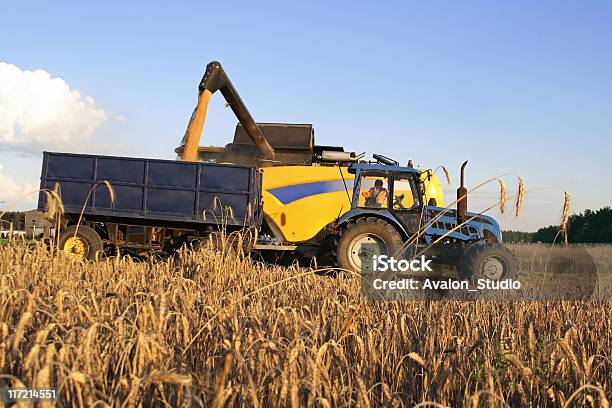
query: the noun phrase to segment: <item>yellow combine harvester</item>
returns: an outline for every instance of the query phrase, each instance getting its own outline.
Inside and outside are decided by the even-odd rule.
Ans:
[[[198,103],[194,111],[180,147],[175,150],[182,160],[254,165],[261,169],[263,176],[263,209],[264,215],[262,231],[270,242],[282,248],[294,247],[299,250],[310,246],[319,249],[333,230],[335,222],[351,208],[355,174],[349,173],[349,166],[363,161],[363,155],[344,151],[343,147],[315,145],[313,125],[271,123],[256,123],[253,119],[219,62],[210,62],[199,86]],[[233,142],[223,147],[199,147],[209,101],[211,97],[219,89],[238,119]],[[441,185],[436,175],[426,171],[422,176],[426,203],[443,206],[444,202]],[[402,204],[406,209],[413,206],[413,197],[411,191],[405,191]],[[378,162],[385,164],[398,164],[380,155],[374,155]]]

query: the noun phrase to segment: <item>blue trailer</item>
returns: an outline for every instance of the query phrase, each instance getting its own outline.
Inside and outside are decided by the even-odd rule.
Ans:
[[[60,247],[77,256],[93,259],[99,251],[104,251],[111,247],[121,247],[138,251],[149,250],[167,251],[176,248],[192,239],[204,237],[214,231],[224,230],[230,232],[250,227],[259,228],[262,220],[261,189],[261,172],[254,167],[241,165],[105,156],[97,155],[44,152],[38,209],[42,211],[48,210],[47,195],[44,191],[57,190],[64,207],[63,226],[60,238]],[[81,211],[84,215],[80,225],[76,227]],[[111,185],[113,198],[105,182]]]

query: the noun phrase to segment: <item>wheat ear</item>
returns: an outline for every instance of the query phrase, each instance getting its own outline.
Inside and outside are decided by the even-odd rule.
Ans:
[[[449,171],[443,166],[441,166],[446,178],[448,185],[451,186],[451,179]]]
[[[503,180],[499,179],[498,180],[500,187],[500,213],[504,215],[505,210],[507,191],[506,186]]]
[[[518,177],[518,190],[516,204],[516,217],[518,217],[522,208],[523,201],[525,188],[524,180],[519,176]]]
[[[562,214],[561,225],[561,229],[563,232],[565,240],[565,244],[567,245],[568,243],[568,239],[569,217],[569,213],[571,202],[570,194],[567,192],[565,192],[564,203]]]

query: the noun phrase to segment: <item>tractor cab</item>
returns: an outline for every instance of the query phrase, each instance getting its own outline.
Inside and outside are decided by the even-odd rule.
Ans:
[[[422,189],[420,189],[420,176],[421,172],[415,169],[396,166],[367,165],[359,164],[351,167],[348,171],[356,173],[352,208],[373,208],[393,210],[408,210],[420,206],[421,202]]]
[[[350,166],[349,172],[355,174],[354,189],[352,203],[351,216],[370,213],[375,214],[394,223],[399,223],[402,230],[409,234],[417,233],[419,226],[419,218],[425,198],[424,190],[420,170],[410,167],[404,167],[396,165],[372,164],[365,164],[361,163]]]

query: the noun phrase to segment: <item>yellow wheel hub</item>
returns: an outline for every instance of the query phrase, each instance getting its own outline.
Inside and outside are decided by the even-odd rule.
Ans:
[[[63,251],[66,254],[75,259],[79,259],[80,260],[84,258],[86,253],[86,244],[81,238],[77,237],[69,237],[64,244]]]

